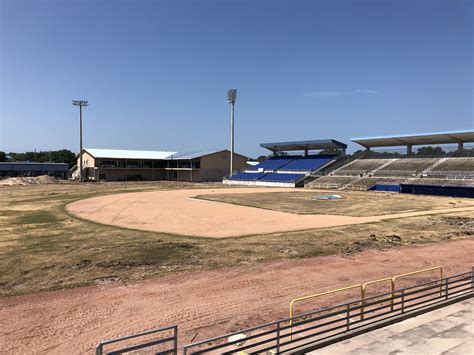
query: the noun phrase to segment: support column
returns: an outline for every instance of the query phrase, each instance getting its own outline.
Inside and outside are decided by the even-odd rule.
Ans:
[[[412,155],[413,153],[412,145],[407,145],[407,155]]]
[[[458,145],[458,151],[463,151],[464,149],[464,144],[463,142],[459,142]]]

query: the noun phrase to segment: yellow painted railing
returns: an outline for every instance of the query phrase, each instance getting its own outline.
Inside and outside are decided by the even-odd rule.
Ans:
[[[428,272],[439,270],[440,281],[443,277],[443,269],[439,266],[429,268],[406,273],[384,278],[346,287],[302,297],[294,299],[290,302],[290,340],[292,340],[292,335],[294,311],[294,306],[295,304],[303,301],[337,293],[357,288],[361,289],[360,290],[361,319],[364,319],[364,307],[366,294],[366,290],[367,286],[378,283],[390,281],[391,303],[391,310],[393,310],[393,299],[395,291],[396,285],[396,281],[401,278]],[[442,293],[442,286],[440,282],[440,293]]]
[[[294,309],[294,305],[299,302],[324,296],[329,295],[335,294],[336,293],[353,289],[358,288],[360,289],[360,296],[362,300],[362,285],[360,284],[356,284],[358,285],[354,285],[325,292],[315,294],[298,298],[294,299],[290,302],[290,334],[292,333],[292,329]],[[292,340],[292,335],[290,335],[290,340]]]
[[[443,279],[443,271],[442,267],[439,266],[416,271],[398,275],[392,277],[391,282],[391,287],[392,297],[391,304],[392,302],[391,310],[393,310],[393,292],[394,294],[396,288],[396,284],[395,283],[397,279],[428,272],[439,270],[440,281],[441,280]],[[440,295],[442,292],[442,286],[440,282]]]
[[[362,285],[361,300],[362,307],[361,310],[361,314],[360,318],[363,319],[364,319],[364,309],[366,290],[367,286],[383,282],[390,281],[390,287],[392,284],[392,277],[388,277],[384,278],[367,282],[366,282]],[[393,298],[393,293],[392,296]]]

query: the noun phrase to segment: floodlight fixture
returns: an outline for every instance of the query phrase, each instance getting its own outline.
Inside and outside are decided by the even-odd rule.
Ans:
[[[231,145],[230,166],[230,173],[229,177],[233,175],[234,157],[234,108],[236,100],[237,93],[237,89],[231,89],[227,91],[227,102],[230,104],[231,108]]]
[[[88,106],[88,101],[82,100],[73,100],[72,103],[75,106]]]
[[[82,108],[88,106],[88,101],[84,100],[73,100],[71,105],[77,106],[79,107],[80,115],[80,142],[79,163],[79,180],[83,182],[83,166],[82,168],[83,162],[82,154],[83,148],[83,132],[82,125],[83,127],[82,120]]]
[[[233,105],[236,101],[237,91],[236,89],[231,89],[227,91],[227,102]]]

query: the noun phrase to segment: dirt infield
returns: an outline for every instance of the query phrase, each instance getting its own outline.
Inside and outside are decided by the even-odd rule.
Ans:
[[[233,188],[231,189],[212,189],[161,191],[129,193],[96,197],[74,202],[67,206],[69,211],[80,217],[104,224],[149,231],[192,236],[200,236],[216,238],[262,234],[339,226],[374,222],[389,219],[447,212],[474,210],[474,207],[439,209],[427,211],[400,213],[384,215],[376,215],[368,217],[355,217],[336,215],[302,215],[245,206],[195,199],[196,195],[230,194],[247,193],[284,192],[296,191],[292,189],[256,188]]]
[[[367,251],[350,256],[332,256],[237,267],[211,271],[174,275],[133,284],[96,286],[0,299],[0,353],[16,354],[41,353],[65,354],[92,353],[94,347],[100,340],[143,330],[153,327],[177,324],[179,328],[181,346],[193,338],[197,341],[226,332],[287,316],[288,304],[292,298],[317,291],[325,290],[436,265],[444,265],[447,275],[470,270],[474,262],[474,240],[461,240],[416,247],[405,247],[383,251]]]

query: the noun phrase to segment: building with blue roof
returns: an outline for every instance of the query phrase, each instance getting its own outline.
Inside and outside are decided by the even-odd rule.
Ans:
[[[0,178],[10,177],[25,176],[36,176],[47,175],[62,179],[67,179],[68,177],[69,168],[68,164],[64,163],[45,162],[45,163],[25,161],[19,162],[0,162]]]

